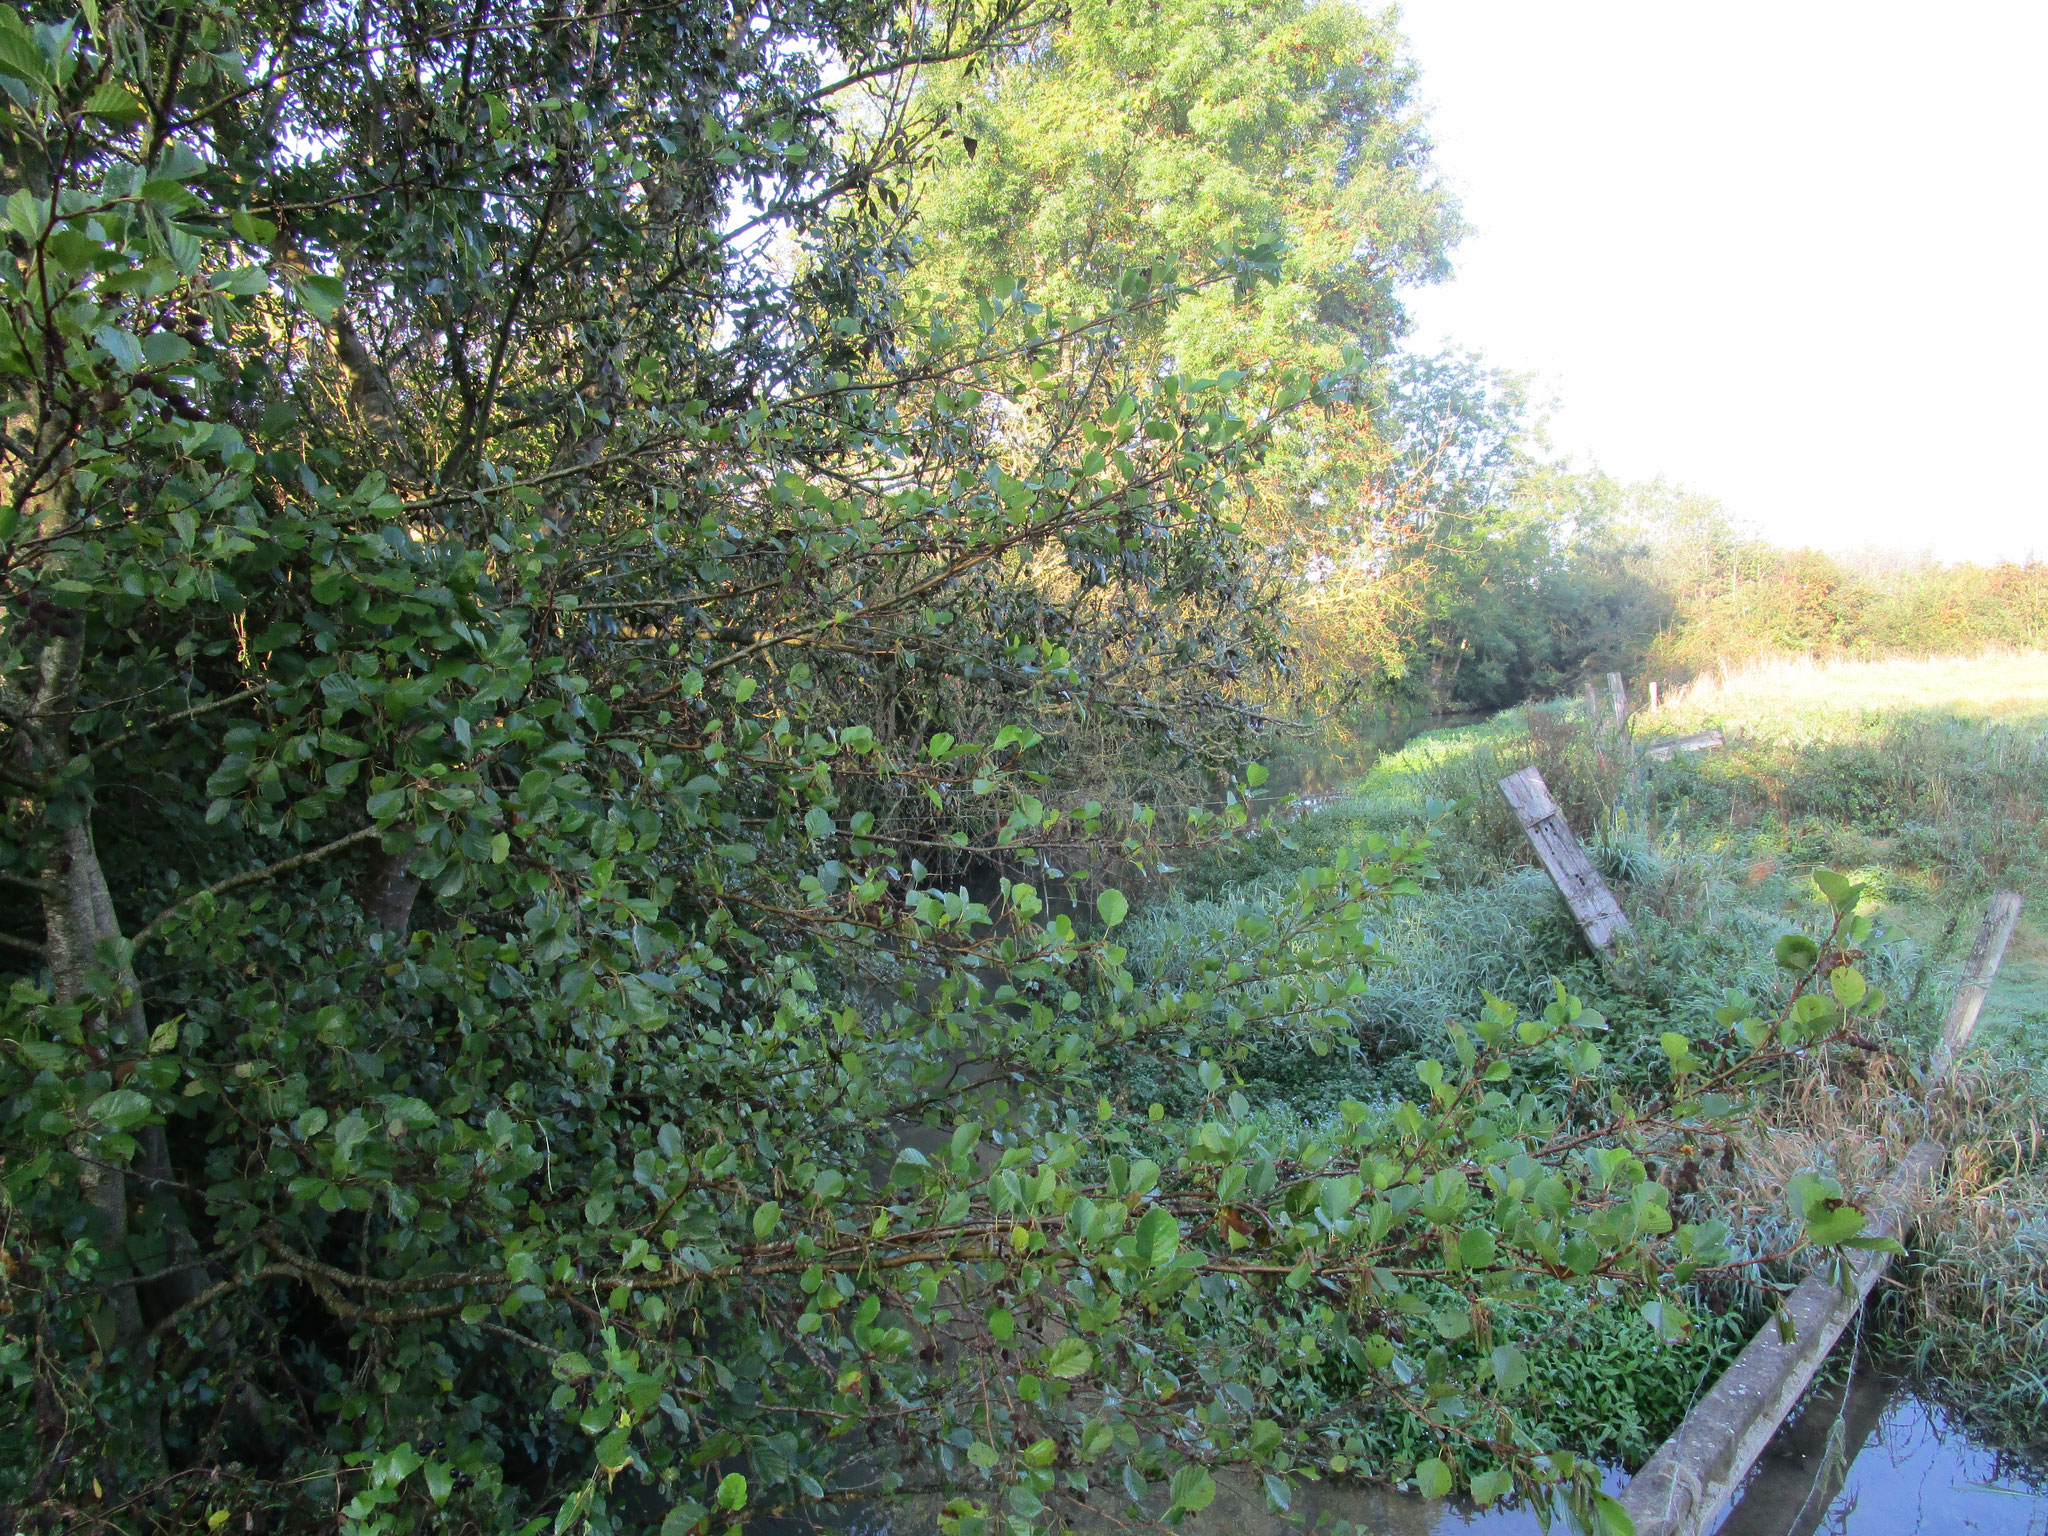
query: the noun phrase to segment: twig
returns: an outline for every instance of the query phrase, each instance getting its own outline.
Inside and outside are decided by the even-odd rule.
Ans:
[[[221,697],[165,716],[145,726],[140,726],[94,745],[85,755],[93,757],[136,738],[148,730],[164,728],[243,701],[261,693],[267,685],[259,682],[238,693]]]
[[[284,874],[313,863],[353,845],[380,835],[383,829],[373,824],[322,846],[263,867],[220,880],[173,903],[144,924],[130,940],[132,948],[137,950],[158,932],[165,923],[182,909],[203,897],[215,895]]]

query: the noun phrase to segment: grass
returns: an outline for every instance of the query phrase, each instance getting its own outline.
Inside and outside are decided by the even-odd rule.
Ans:
[[[2048,655],[2003,655],[1971,660],[1764,664],[1698,680],[1632,722],[1639,738],[1721,729],[1727,749],[1647,765],[1611,734],[1592,731],[1577,701],[1512,710],[1483,723],[1424,735],[1375,763],[1349,794],[1187,872],[1180,895],[1153,905],[1130,928],[1135,963],[1170,970],[1181,934],[1280,901],[1296,870],[1377,835],[1434,826],[1441,878],[1427,895],[1388,914],[1380,934],[1386,963],[1358,1011],[1350,1053],[1326,1060],[1273,1049],[1253,1062],[1255,1099],[1313,1121],[1345,1096],[1369,1102],[1413,1091],[1409,1064],[1492,992],[1528,1008],[1561,979],[1614,1024],[1610,1053],[1647,1080],[1663,1070],[1656,1038],[1666,1028],[1711,1041],[1713,1009],[1730,986],[1763,996],[1775,982],[1768,947],[1780,932],[1820,920],[1810,871],[1835,867],[1864,883],[1877,925],[1863,969],[1890,997],[1885,1058],[1854,1052],[1817,1063],[1778,1092],[1729,1176],[1688,1199],[1729,1216],[1761,1253],[1791,1229],[1780,1191],[1793,1171],[1818,1167],[1867,1192],[1909,1142],[1932,1133],[1952,1149],[1944,1191],[1922,1220],[1913,1260],[1875,1319],[1888,1344],[1916,1360],[1927,1383],[2014,1449],[2048,1446],[2048,747]],[[1683,1360],[1617,1331],[1614,1354],[1587,1345],[1560,1352],[1552,1430],[1573,1449],[1633,1463],[1684,1409],[1699,1373],[1739,1343],[1749,1309],[1738,1304]],[[1632,966],[1618,982],[1591,961],[1497,793],[1498,778],[1534,763],[1628,908],[1641,938]],[[1925,1099],[1912,1072],[1932,1044],[1989,892],[2017,887],[2030,901],[1953,1092]],[[1571,1359],[1604,1360],[1574,1375]]]

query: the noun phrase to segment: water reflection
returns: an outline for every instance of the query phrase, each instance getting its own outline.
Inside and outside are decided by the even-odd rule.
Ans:
[[[1920,1533],[1982,1533],[1986,1536],[2048,1536],[2048,1484],[2037,1469],[1974,1439],[1950,1412],[1879,1369],[1858,1369],[1845,1388],[1839,1383],[1815,1390],[1769,1445],[1715,1536],[1916,1536]]]

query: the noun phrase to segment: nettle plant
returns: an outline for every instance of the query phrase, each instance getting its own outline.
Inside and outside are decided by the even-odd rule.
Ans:
[[[931,1490],[961,1527],[1055,1522],[1081,1493],[1197,1510],[1234,1464],[1286,1481],[1339,1466],[1309,1401],[1417,1416],[1442,1447],[1395,1476],[1554,1500],[1581,1521],[1615,1518],[1586,1469],[1515,1430],[1516,1356],[1482,1346],[1529,1276],[1643,1290],[1677,1328],[1675,1289],[1721,1258],[1717,1233],[1677,1227],[1639,1152],[1658,1127],[1712,1119],[1729,1081],[1687,1065],[1653,1116],[1603,1099],[1590,1017],[1568,998],[1522,1022],[1502,1006],[1458,1032],[1415,1103],[1365,1108],[1301,1145],[1262,1143],[1229,1074],[1250,1037],[1341,1035],[1376,954],[1367,921],[1425,870],[1426,847],[1401,841],[1305,876],[1284,920],[1222,933],[1189,985],[1140,989],[1113,937],[1130,904],[1095,875],[1243,828],[1256,771],[1186,818],[1066,792],[1061,749],[1077,720],[1121,722],[1131,748],[1220,759],[1249,738],[1244,678],[1277,644],[1273,597],[1231,508],[1278,423],[1349,397],[1359,377],[1133,370],[1118,339],[1133,313],[1257,268],[1180,273],[1135,260],[1104,314],[1052,315],[1007,282],[911,335],[892,301],[913,174],[944,125],[913,86],[924,62],[990,54],[1040,24],[1028,5],[797,4],[758,24],[712,6],[576,14],[520,5],[233,6],[0,13],[0,129],[8,138],[0,370],[7,382],[0,616],[1,943],[14,975],[0,1019],[0,1502],[22,1529],[698,1530],[794,1508]],[[1137,1052],[1184,1067],[1209,1108],[1189,1123],[1130,1112],[1117,1070]],[[1750,1063],[1829,1038],[1809,1016]]]

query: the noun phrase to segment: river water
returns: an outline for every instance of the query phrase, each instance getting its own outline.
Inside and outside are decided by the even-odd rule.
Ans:
[[[1880,1367],[1859,1368],[1846,1383],[1830,1382],[1814,1389],[1773,1440],[1745,1485],[1742,1496],[1718,1528],[1717,1536],[1905,1536],[1950,1532],[1989,1536],[2048,1536],[2048,1483],[2043,1467],[1989,1446],[1973,1435],[1951,1411]]]

